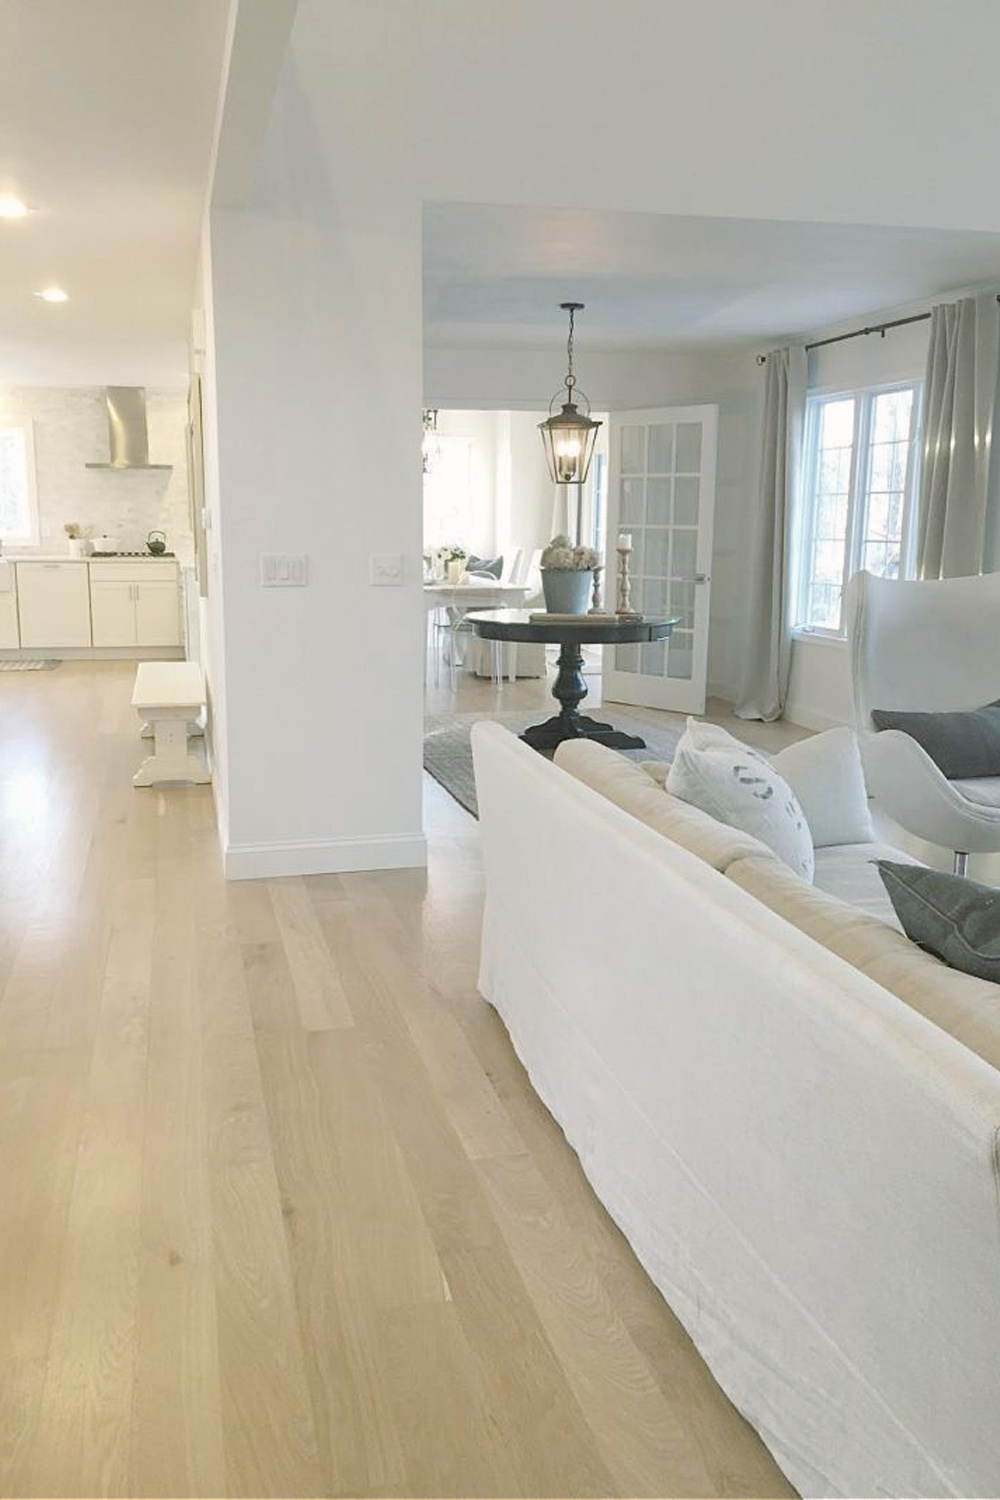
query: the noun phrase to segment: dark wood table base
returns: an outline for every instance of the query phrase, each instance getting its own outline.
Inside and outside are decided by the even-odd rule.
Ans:
[[[576,738],[592,739],[612,748],[623,750],[646,748],[646,742],[641,738],[616,729],[611,725],[597,721],[587,716],[576,715],[569,729],[562,715],[557,715],[542,723],[528,727],[520,737],[528,745],[543,753],[552,753],[565,739]]]
[[[545,721],[527,728],[520,739],[542,754],[551,754],[564,740],[588,738],[612,748],[621,750],[646,749],[646,742],[640,737],[615,729],[613,725],[580,714],[579,707],[588,691],[583,669],[583,644],[614,645],[640,643],[666,639],[677,622],[674,618],[647,619],[609,615],[582,616],[570,622],[515,610],[471,612],[468,617],[480,638],[514,642],[559,643],[558,673],[552,692],[560,706],[560,713]]]
[[[525,743],[542,753],[552,753],[564,740],[578,738],[592,739],[615,749],[646,749],[646,742],[639,737],[617,730],[611,725],[580,714],[577,709],[588,692],[583,670],[583,654],[577,641],[565,641],[561,644],[557,676],[552,692],[561,705],[561,713],[539,724],[529,726],[520,737]]]

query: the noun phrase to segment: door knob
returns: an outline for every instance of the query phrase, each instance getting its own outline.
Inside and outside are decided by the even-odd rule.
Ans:
[[[696,573],[694,576],[694,582],[697,584],[704,584],[710,581],[710,575],[703,573]]]

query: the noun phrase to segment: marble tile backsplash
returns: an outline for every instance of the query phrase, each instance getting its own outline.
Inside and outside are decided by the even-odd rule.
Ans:
[[[118,537],[123,550],[143,549],[148,532],[155,528],[166,532],[168,549],[177,551],[190,543],[186,447],[187,401],[183,392],[146,389],[150,462],[172,464],[172,470],[125,471],[89,470],[84,464],[108,459],[108,428],[103,388],[0,387],[0,424],[32,418],[42,550],[53,552],[67,551],[64,523],[77,521],[86,537],[104,534]]]

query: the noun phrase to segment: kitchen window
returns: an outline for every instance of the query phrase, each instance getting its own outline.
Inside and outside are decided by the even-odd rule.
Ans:
[[[920,384],[915,382],[812,397],[807,402],[795,628],[801,631],[833,637],[844,636],[843,593],[850,576],[863,568],[885,579],[914,577],[916,505],[919,461]]]
[[[33,428],[29,422],[15,425],[0,425],[0,542],[17,544],[37,544],[39,540],[39,525],[35,484]]]

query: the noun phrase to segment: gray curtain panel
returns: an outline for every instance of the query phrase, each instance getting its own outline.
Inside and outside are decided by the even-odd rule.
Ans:
[[[772,351],[766,358],[760,477],[754,531],[746,577],[747,602],[744,671],[735,712],[742,718],[772,721],[783,713],[791,660],[791,630],[789,588],[795,514],[793,497],[798,487],[801,468],[807,373],[805,347],[796,346]]]
[[[1000,310],[993,292],[933,307],[924,395],[923,426],[924,441],[919,504],[918,577],[932,579],[969,575],[1000,570],[1000,487],[997,482],[997,446],[992,441],[998,401],[998,362],[1000,358]]]

